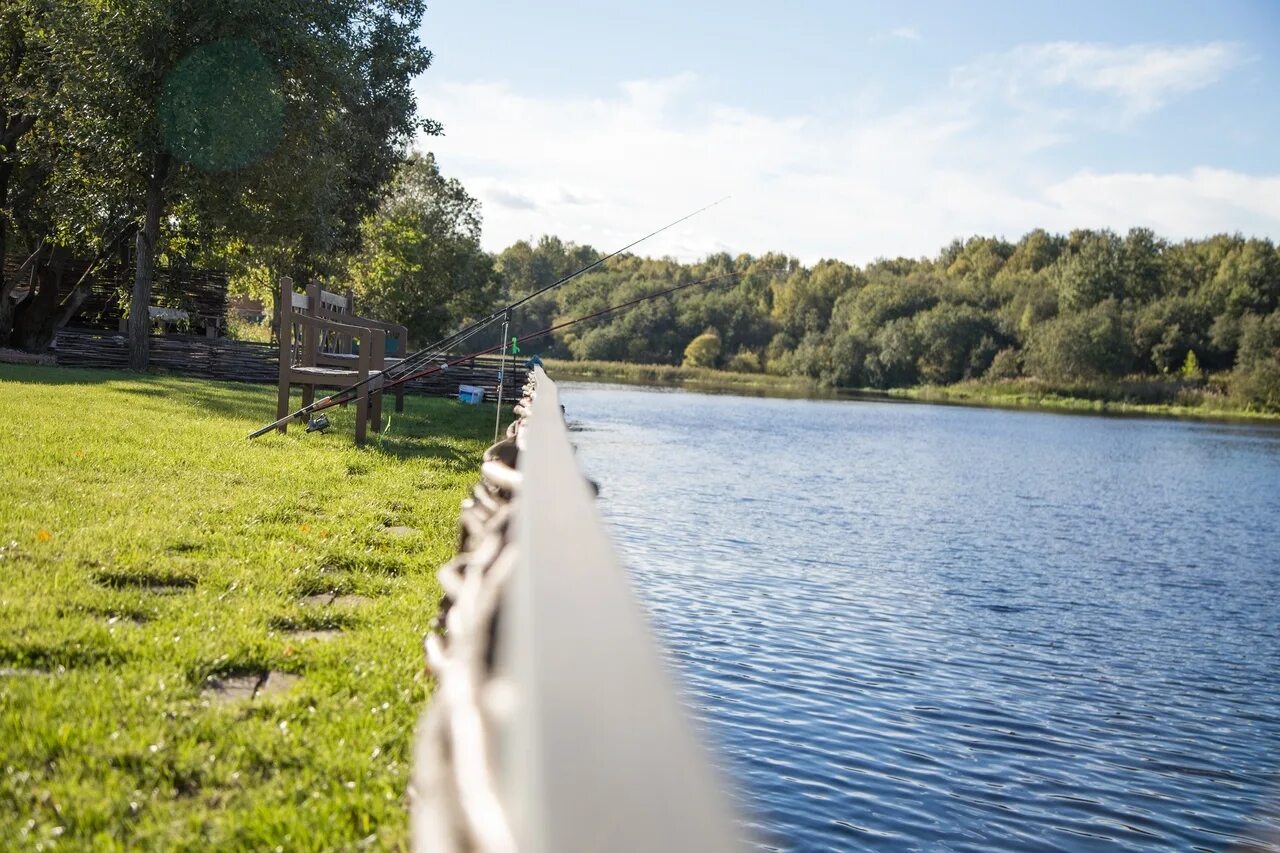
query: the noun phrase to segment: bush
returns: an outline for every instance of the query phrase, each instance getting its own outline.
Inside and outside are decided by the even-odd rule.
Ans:
[[[226,337],[234,340],[270,343],[272,339],[272,330],[269,318],[257,323],[244,320],[234,312],[228,312],[224,333]]]
[[[1280,411],[1280,310],[1265,317],[1247,314],[1241,325],[1240,345],[1236,367],[1232,374],[1230,383],[1233,395],[1249,406],[1266,411]]]
[[[761,363],[759,355],[749,350],[743,349],[729,359],[726,365],[726,369],[737,372],[748,373],[757,373],[761,371]]]
[[[1015,379],[1021,375],[1021,358],[1017,350],[1010,347],[999,351],[994,357],[984,377],[995,380],[1004,380]]]
[[[713,329],[708,329],[689,342],[684,352],[682,365],[686,367],[695,367],[706,368],[715,367],[721,351],[721,340],[719,334]]]
[[[1023,363],[1028,374],[1052,381],[1059,381],[1125,375],[1131,362],[1130,337],[1126,330],[1117,303],[1113,300],[1107,300],[1085,312],[1063,315],[1035,329]]]
[[[1248,368],[1238,368],[1233,372],[1231,380],[1232,395],[1249,407],[1263,411],[1280,412],[1280,359],[1273,359],[1268,362],[1257,364]]]

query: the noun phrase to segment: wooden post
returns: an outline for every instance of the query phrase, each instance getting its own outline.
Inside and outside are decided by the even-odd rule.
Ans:
[[[367,383],[362,385],[357,394],[355,439],[357,445],[363,445],[366,439],[370,400],[369,387]],[[358,360],[357,378],[362,384],[369,377],[371,343],[367,338],[362,340]]]
[[[303,334],[303,354],[300,362],[306,366],[316,366],[320,342],[319,337],[319,332],[313,325],[304,325]],[[322,309],[321,290],[318,281],[313,281],[306,289],[308,300],[308,315],[315,317],[323,317]]]
[[[378,329],[370,329],[370,336],[371,340],[369,345],[371,369],[381,371],[385,370],[385,331]],[[381,432],[382,427],[381,412],[383,394],[380,383],[377,389],[370,392],[371,400],[370,417],[374,424],[375,432]],[[381,375],[377,381],[381,382]]]
[[[289,412],[289,371],[292,358],[291,343],[293,322],[290,315],[292,310],[293,280],[287,276],[280,279],[279,320],[279,369],[277,419],[282,418]],[[281,433],[287,432],[287,424],[282,424],[277,430]]]

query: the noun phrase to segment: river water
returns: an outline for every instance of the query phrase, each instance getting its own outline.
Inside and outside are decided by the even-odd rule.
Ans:
[[[896,403],[769,399],[566,383],[561,390],[584,469],[602,485],[602,506],[642,603],[677,672],[687,703],[715,746],[751,834],[764,846],[785,849],[1021,850],[1276,849],[1280,830],[1280,430],[1253,426],[1096,417]]]

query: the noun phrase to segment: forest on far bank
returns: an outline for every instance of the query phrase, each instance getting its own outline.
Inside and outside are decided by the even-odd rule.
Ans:
[[[1035,229],[1015,242],[993,237],[958,238],[932,258],[879,260],[863,266],[825,259],[809,267],[785,255],[714,255],[694,264],[626,256],[571,281],[554,295],[521,308],[520,328],[536,329],[678,284],[737,271],[738,277],[657,299],[620,314],[575,327],[540,348],[543,354],[575,359],[674,364],[810,377],[826,385],[883,389],[974,380],[1039,379],[1049,383],[1094,382],[1136,377],[1161,377],[1162,394],[1207,387],[1249,408],[1280,410],[1280,253],[1270,241],[1227,234],[1172,243],[1141,227],[1122,235],[1106,230],[1076,230],[1065,236]],[[535,243],[519,242],[496,255],[494,266],[504,303],[571,272],[597,257],[593,249],[546,236]]]

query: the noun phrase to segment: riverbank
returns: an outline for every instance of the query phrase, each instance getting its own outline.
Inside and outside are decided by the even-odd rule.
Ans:
[[[1209,389],[1173,379],[1151,378],[1112,380],[1057,385],[1029,379],[963,382],[947,386],[923,386],[889,389],[833,389],[806,378],[665,365],[547,359],[547,370],[557,379],[591,381],[680,388],[702,391],[822,398],[881,398],[999,408],[1014,408],[1213,419],[1242,419],[1280,423],[1280,413],[1248,410],[1228,396]]]
[[[690,368],[676,365],[640,364],[626,362],[584,361],[545,359],[544,363],[549,375],[556,380],[610,382],[667,387],[685,387],[696,390],[763,394],[770,393],[792,396],[835,397],[840,393],[804,377],[780,376],[761,373],[740,373],[708,368]]]
[[[494,427],[491,409],[411,395],[387,434],[358,449],[352,442],[352,409],[331,409],[332,431],[307,435],[299,429],[247,443],[245,434],[275,417],[275,391],[267,387],[122,372],[0,365],[0,495],[0,768],[0,836],[32,848],[55,842],[77,848],[345,849],[363,845],[396,850],[407,843],[405,797],[412,732],[429,691],[420,644],[440,597],[435,568],[454,554],[458,508]]]
[[[1280,412],[1267,412],[1247,409],[1226,395],[1197,387],[1182,387],[1174,380],[1148,379],[1117,380],[1069,385],[1057,385],[1026,379],[992,382],[974,381],[945,386],[921,386],[904,389],[891,389],[884,393],[890,397],[918,401],[1001,408],[1017,408],[1223,420],[1241,420],[1280,422]]]

